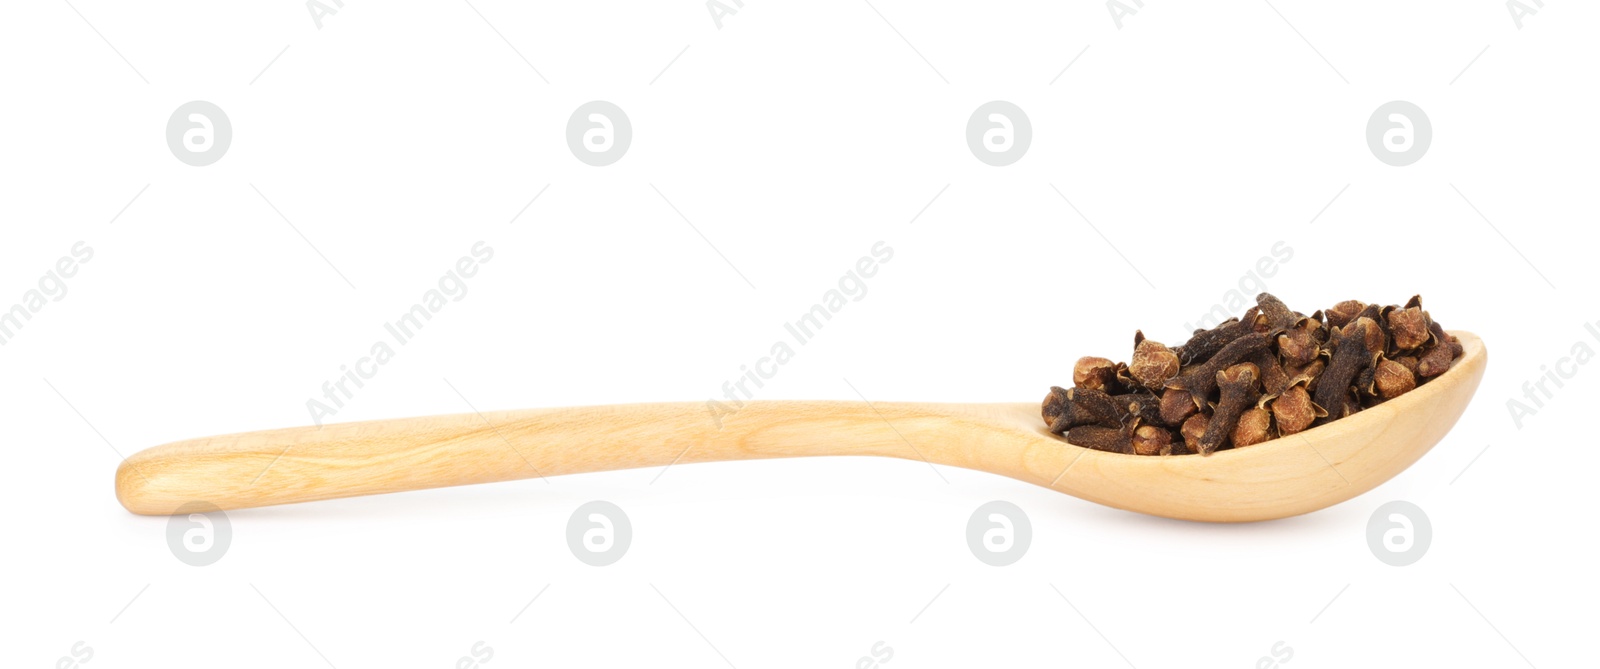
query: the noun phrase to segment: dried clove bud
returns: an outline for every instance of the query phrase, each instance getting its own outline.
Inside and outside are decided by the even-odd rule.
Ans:
[[[1128,367],[1126,363],[1118,362],[1116,366],[1114,378],[1114,388],[1125,393],[1127,389],[1133,389],[1136,385],[1128,372]]]
[[[1422,377],[1427,378],[1439,375],[1448,370],[1453,360],[1461,354],[1461,348],[1459,342],[1452,336],[1447,334],[1436,322],[1432,324],[1431,333],[1433,342],[1432,347],[1419,360],[1417,373]]]
[[[1116,364],[1105,358],[1085,356],[1079,359],[1074,366],[1073,377],[1075,387],[1100,390],[1109,392],[1109,388],[1114,383]]]
[[[1213,416],[1200,440],[1199,451],[1202,455],[1209,455],[1220,448],[1225,440],[1230,436],[1241,414],[1256,402],[1259,371],[1255,365],[1247,362],[1233,365],[1215,374],[1215,382],[1221,391],[1221,400],[1214,410]]]
[[[1139,419],[1140,423],[1165,427],[1170,424],[1161,417],[1160,410],[1160,400],[1153,395],[1141,394],[1128,394],[1113,397],[1120,405],[1126,407],[1128,417]]]
[[[1257,351],[1265,349],[1271,344],[1271,338],[1266,334],[1252,332],[1231,342],[1204,363],[1194,367],[1191,371],[1167,382],[1168,388],[1180,388],[1188,391],[1197,403],[1206,398],[1217,385],[1218,374],[1226,368],[1246,359]]]
[[[1428,313],[1421,310],[1419,300],[1413,298],[1419,305],[1391,311],[1385,315],[1390,335],[1397,350],[1404,351],[1415,350],[1429,341],[1430,333]]]
[[[1305,386],[1296,384],[1272,401],[1271,409],[1281,435],[1288,435],[1298,433],[1311,425],[1315,419],[1327,413],[1314,405]]]
[[[1166,381],[1176,376],[1180,368],[1179,357],[1167,347],[1159,342],[1143,338],[1142,332],[1136,334],[1137,343],[1128,370],[1133,379],[1145,388],[1160,389],[1164,387]]]
[[[1042,404],[1042,416],[1046,425],[1051,425],[1068,410],[1067,390],[1053,385]]]
[[[1071,428],[1066,434],[1067,441],[1075,445],[1096,450],[1128,454],[1134,453],[1132,439],[1134,430],[1127,428],[1113,428],[1095,425],[1084,425]]]
[[[1286,365],[1297,366],[1305,365],[1318,358],[1322,349],[1322,343],[1326,341],[1327,335],[1321,321],[1321,311],[1312,316],[1301,319],[1287,331],[1279,335],[1277,342],[1280,355]]]
[[[1096,425],[1108,427],[1118,427],[1125,423],[1126,404],[1120,404],[1110,396],[1099,390],[1083,388],[1062,389],[1058,409],[1049,430],[1059,435],[1071,428],[1083,425]],[[1056,394],[1057,388],[1052,388],[1051,396],[1046,398],[1048,403]]]
[[[1412,371],[1402,364],[1392,360],[1382,359],[1375,368],[1375,383],[1377,395],[1385,399],[1392,399],[1412,390],[1416,387],[1416,378]]]
[[[1242,320],[1226,322],[1211,329],[1196,333],[1188,342],[1173,349],[1183,365],[1198,364],[1204,362],[1235,340],[1254,331],[1254,327],[1258,314],[1258,307],[1251,307]]]
[[[1448,346],[1436,346],[1419,360],[1417,372],[1419,376],[1426,378],[1436,376],[1447,370],[1455,356]]]
[[[1202,413],[1196,413],[1184,421],[1180,428],[1180,433],[1188,450],[1195,453],[1200,452],[1199,444],[1212,417]]]
[[[1190,455],[1194,453],[1183,439],[1173,439],[1168,448],[1160,455]]]
[[[1317,386],[1317,381],[1326,367],[1326,360],[1320,357],[1299,368],[1286,370],[1291,379],[1291,385],[1304,385],[1308,391],[1314,391]]]
[[[1376,365],[1369,365],[1358,374],[1356,379],[1352,386],[1357,392],[1359,399],[1365,400],[1377,397],[1376,382]]]
[[[1373,357],[1373,363],[1378,355],[1386,350],[1389,339],[1388,334],[1379,324],[1382,315],[1375,314],[1371,316],[1362,316],[1357,319],[1364,318],[1371,322],[1365,330],[1365,337],[1362,344]],[[1373,307],[1369,306],[1368,311],[1372,311]]]
[[[1160,400],[1159,413],[1163,423],[1167,425],[1180,425],[1198,410],[1197,404],[1191,397],[1188,391],[1180,389],[1167,389],[1162,395]]]
[[[1271,421],[1271,415],[1267,409],[1257,407],[1246,410],[1239,418],[1231,434],[1231,440],[1235,448],[1253,445],[1270,439]]]
[[[1132,448],[1135,454],[1142,455],[1151,455],[1170,454],[1172,441],[1172,434],[1164,428],[1147,425],[1141,425],[1135,430],[1132,440]]]
[[[1356,300],[1347,300],[1338,303],[1325,312],[1329,326],[1335,328],[1343,328],[1351,322],[1366,308],[1366,304]]]
[[[1382,318],[1383,308],[1374,303],[1368,305],[1359,312],[1356,316],[1357,319],[1365,317],[1378,323],[1382,323]]]
[[[1279,332],[1286,331],[1295,325],[1300,318],[1278,298],[1268,293],[1259,293],[1256,298],[1260,314],[1268,326],[1267,332]]]
[[[1320,381],[1314,398],[1316,404],[1325,408],[1333,419],[1342,418],[1349,408],[1346,403],[1349,389],[1355,381],[1358,374],[1373,362],[1374,358],[1381,350],[1381,340],[1374,346],[1374,338],[1370,332],[1376,328],[1375,322],[1362,316],[1343,329],[1331,362]]]
[[[1275,396],[1285,391],[1290,383],[1290,378],[1279,362],[1279,357],[1268,349],[1263,349],[1251,355],[1249,361],[1260,370],[1263,393],[1268,396]]]

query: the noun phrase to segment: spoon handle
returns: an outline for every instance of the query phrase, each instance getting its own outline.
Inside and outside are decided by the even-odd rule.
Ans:
[[[146,449],[125,460],[117,471],[116,493],[123,506],[136,514],[165,515],[194,500],[229,509],[576,473],[713,461],[819,455],[875,455],[922,459],[908,438],[949,423],[949,405],[813,401],[748,402],[741,408],[686,402],[542,409],[435,416],[261,431],[182,441]]]

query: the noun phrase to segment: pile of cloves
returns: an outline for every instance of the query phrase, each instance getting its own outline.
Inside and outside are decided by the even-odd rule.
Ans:
[[[1197,330],[1183,345],[1168,347],[1136,331],[1130,363],[1115,363],[1103,357],[1083,357],[1074,365],[1072,389],[1053,387],[1041,406],[1043,418],[1052,433],[1063,435],[1069,443],[1098,450],[1141,455],[1209,455],[1215,451],[1249,446],[1325,423],[1392,399],[1445,372],[1462,351],[1461,345],[1422,309],[1420,296],[1414,296],[1403,306],[1381,306],[1348,300],[1308,316],[1291,310],[1272,294],[1262,293],[1242,318],[1231,319],[1211,329]]]

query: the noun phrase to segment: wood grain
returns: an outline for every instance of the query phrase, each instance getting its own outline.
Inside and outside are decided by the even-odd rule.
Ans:
[[[1000,474],[1113,507],[1171,518],[1224,522],[1260,520],[1297,515],[1342,502],[1381,484],[1408,467],[1443,437],[1465,409],[1482,376],[1488,358],[1481,339],[1469,333],[1457,332],[1465,351],[1449,372],[1397,399],[1301,434],[1209,456],[1150,457],[1100,452],[1076,447],[1045,431],[1037,402],[995,404],[873,403],[842,401],[770,401],[750,403],[718,424],[703,403],[663,403],[522,410],[410,418],[253,432],[182,441],[147,449],[127,459],[117,471],[116,496],[128,511],[149,515],[168,515],[187,502],[200,501],[231,509],[566,474],[713,461],[829,455],[869,455],[919,460]]]

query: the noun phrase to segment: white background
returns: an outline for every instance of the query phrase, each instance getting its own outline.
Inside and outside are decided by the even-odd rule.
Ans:
[[[1118,28],[1104,3],[747,2],[718,29],[702,3],[506,3],[348,2],[318,28],[300,3],[126,3],[82,0],[14,5],[0,31],[4,109],[0,307],[10,308],[80,239],[95,257],[0,352],[5,522],[4,653],[7,666],[52,666],[81,640],[97,666],[451,667],[480,640],[495,652],[489,666],[853,667],[880,640],[894,651],[888,666],[1252,667],[1280,641],[1294,652],[1287,666],[1567,666],[1592,659],[1594,411],[1600,372],[1586,365],[1518,428],[1505,405],[1581,340],[1598,351],[1590,226],[1596,222],[1595,6],[1555,0],[1517,26],[1502,3],[1148,2]],[[685,465],[231,512],[233,544],[216,565],[188,567],[167,549],[167,519],[131,516],[112,497],[118,455],[192,436],[308,424],[306,404],[481,239],[495,259],[337,415],[340,421],[480,410],[712,398],[880,239],[895,256],[759,396],[872,400],[1035,401],[1085,353],[1125,358],[1133,328],[1172,343],[1281,240],[1294,254],[1266,284],[1304,312],[1350,297],[1395,304],[1418,292],[1441,323],[1482,335],[1492,359],[1475,402],[1443,443],[1392,482],[1336,508],[1277,522],[1222,527],[1137,516],[991,475],[902,461],[845,458]],[[565,146],[565,121],[578,105],[598,98],[621,106],[635,130],[628,154],[608,168],[581,164]],[[631,552],[608,568],[579,563],[563,536],[571,510],[594,498],[619,504],[635,528]],[[964,543],[967,516],[990,499],[1019,504],[1035,530],[1029,554],[1008,568],[980,564]],[[1017,164],[991,168],[967,150],[964,125],[979,103],[1013,101],[1032,119],[1033,145]],[[190,99],[215,102],[233,123],[232,148],[207,168],[181,164],[164,143],[167,116]],[[1397,98],[1418,104],[1432,120],[1432,148],[1408,168],[1379,163],[1363,137],[1369,114]],[[1411,567],[1385,566],[1366,547],[1367,519],[1381,502],[1415,502],[1433,523],[1430,551]]]

